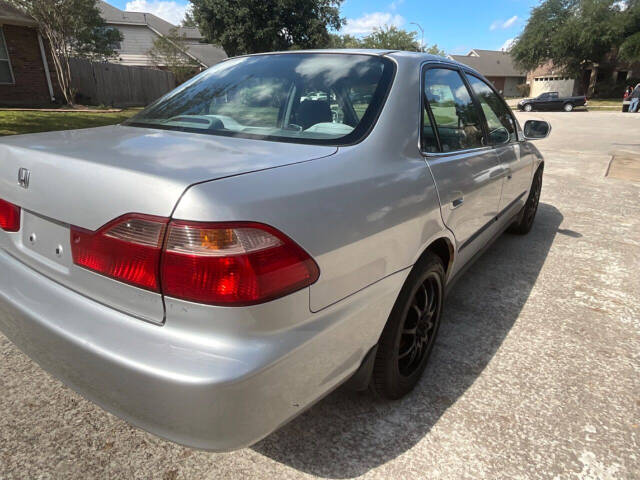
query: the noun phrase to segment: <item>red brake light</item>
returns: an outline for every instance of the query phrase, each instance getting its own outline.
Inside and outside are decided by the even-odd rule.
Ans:
[[[129,214],[115,220],[94,232],[71,226],[71,242],[73,263],[111,278],[172,297],[200,303],[229,306],[238,306],[258,304],[289,294],[314,283],[320,275],[317,264],[304,250],[288,237],[272,227],[263,224],[250,222],[210,223],[171,221],[165,218],[134,214]]]
[[[274,228],[263,224],[247,222],[221,223],[204,223],[172,221],[169,225],[161,269],[162,290],[165,295],[196,302],[219,305],[234,306],[250,305],[265,302],[291,293],[314,283],[319,275],[318,267],[311,257],[292,240]]]
[[[118,218],[94,232],[71,226],[71,249],[74,263],[83,267],[101,274],[144,289],[155,291],[159,292],[159,268],[162,243],[166,226],[168,219],[136,214],[130,214]]]
[[[4,200],[0,199],[0,228],[6,231],[11,232],[18,232],[20,229],[20,216],[21,208],[11,203]]]

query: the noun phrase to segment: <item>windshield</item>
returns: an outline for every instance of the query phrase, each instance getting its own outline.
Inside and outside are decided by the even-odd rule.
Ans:
[[[125,125],[187,131],[205,134],[233,136],[305,143],[340,145],[355,143],[365,136],[378,117],[393,77],[394,65],[389,59],[367,55],[343,54],[297,54],[293,53],[251,56],[232,59],[214,66],[168,94],[125,123]]]

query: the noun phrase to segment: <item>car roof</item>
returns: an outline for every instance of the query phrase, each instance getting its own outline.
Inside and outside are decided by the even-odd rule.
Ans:
[[[364,54],[382,56],[389,53],[395,52],[397,50],[383,49],[369,49],[347,48],[334,48],[330,49],[304,49],[298,50],[278,51],[253,54],[255,55],[280,54],[291,54],[304,53],[308,54],[317,53],[329,53],[352,54]]]
[[[349,54],[361,54],[379,56],[388,56],[399,62],[408,62],[421,64],[428,61],[441,63],[458,66],[476,74],[482,76],[478,71],[464,64],[448,58],[427,53],[388,49],[360,49],[350,48],[346,49],[335,48],[331,49],[311,49],[301,50],[279,51],[252,54],[247,56],[273,55],[276,54],[312,54],[316,53]]]

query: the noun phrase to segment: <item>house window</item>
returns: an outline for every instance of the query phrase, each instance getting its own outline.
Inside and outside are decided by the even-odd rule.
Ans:
[[[0,27],[0,84],[13,84],[14,82],[13,74],[9,58],[8,51],[5,40],[4,33],[2,27]]]

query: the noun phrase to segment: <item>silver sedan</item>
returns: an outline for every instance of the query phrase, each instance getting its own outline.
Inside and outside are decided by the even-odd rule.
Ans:
[[[410,392],[423,374],[438,331],[446,291],[464,270],[504,230],[526,234],[534,222],[542,182],[543,158],[528,140],[547,136],[551,127],[545,122],[527,121],[523,131],[502,98],[484,77],[462,65],[431,55],[404,52],[343,50],[265,54],[232,58],[209,69],[163,97],[123,125],[73,131],[19,136],[0,141],[0,330],[45,369],[88,398],[131,423],[170,440],[198,448],[221,451],[235,449],[258,441],[343,383],[394,400]]]

